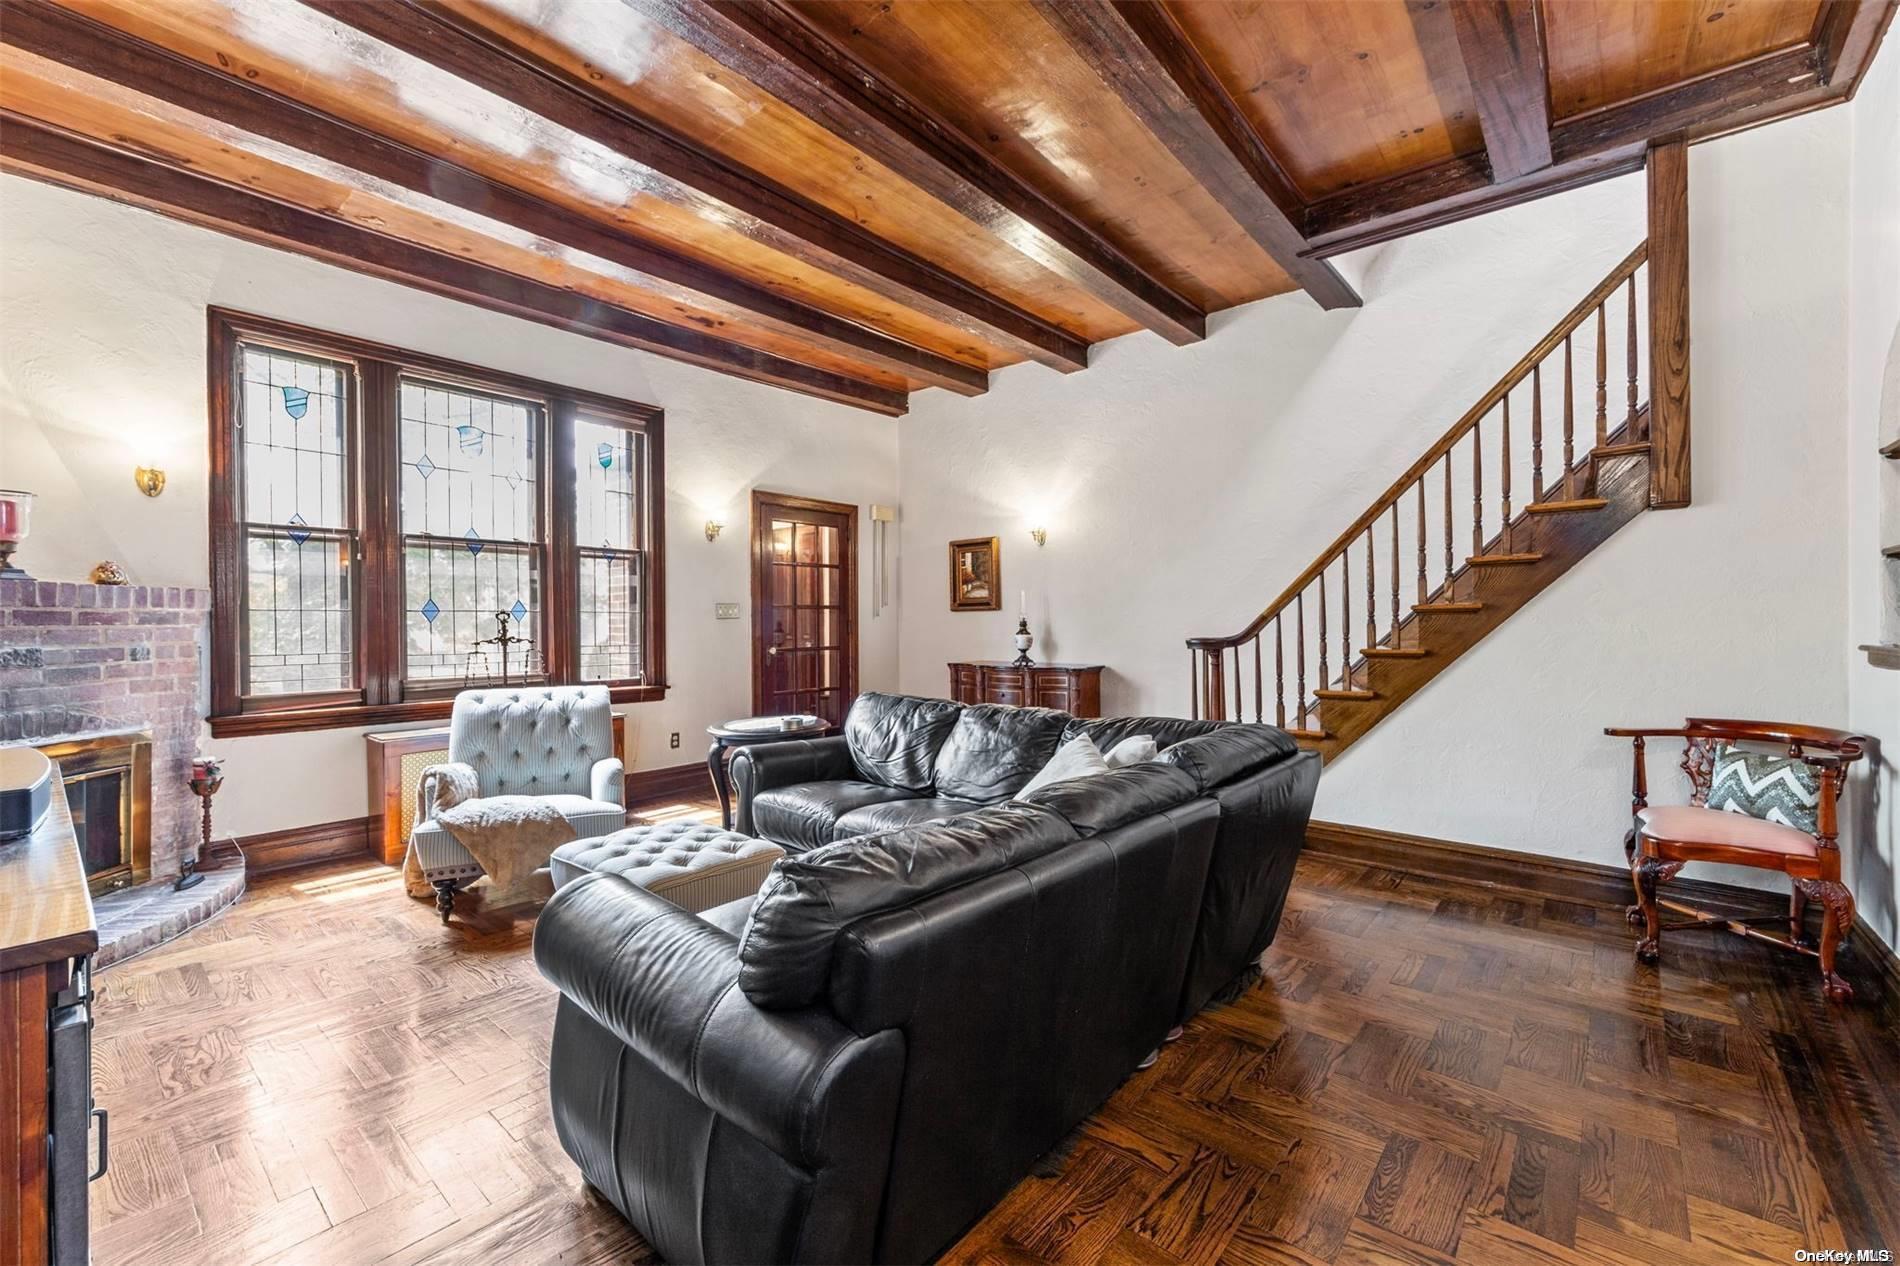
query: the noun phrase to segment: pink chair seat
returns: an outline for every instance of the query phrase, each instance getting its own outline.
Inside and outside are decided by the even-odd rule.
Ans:
[[[1814,837],[1793,827],[1725,811],[1693,806],[1659,806],[1640,810],[1637,818],[1642,834],[1652,839],[1687,844],[1717,845],[1789,856],[1816,857],[1818,846]]]

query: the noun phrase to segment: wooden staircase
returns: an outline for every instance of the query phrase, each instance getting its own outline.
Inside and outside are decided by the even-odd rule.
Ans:
[[[1650,411],[1639,376],[1644,332],[1637,316],[1647,245],[1639,245],[1273,602],[1237,635],[1188,639],[1193,665],[1193,716],[1275,722],[1329,759],[1357,740],[1652,502]],[[1514,502],[1513,486],[1531,494]],[[1612,384],[1609,365],[1623,370]]]

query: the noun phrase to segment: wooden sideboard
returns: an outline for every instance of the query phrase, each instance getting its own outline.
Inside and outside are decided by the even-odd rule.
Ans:
[[[416,811],[416,795],[422,770],[445,761],[450,737],[447,726],[424,729],[366,734],[369,815],[372,820],[371,852],[393,867],[402,863]],[[625,715],[617,712],[612,717],[613,753],[626,761]]]
[[[1101,716],[1101,676],[1104,665],[1048,662],[1021,667],[1002,661],[950,662],[951,699],[964,704],[989,703],[1058,709],[1079,717],[1093,718]]]

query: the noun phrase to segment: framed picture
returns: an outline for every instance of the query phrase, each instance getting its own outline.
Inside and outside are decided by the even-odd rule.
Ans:
[[[950,541],[950,610],[955,611],[999,611],[1001,592],[999,544],[997,537]]]

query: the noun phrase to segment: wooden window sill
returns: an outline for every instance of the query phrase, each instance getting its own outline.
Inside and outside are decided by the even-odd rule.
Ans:
[[[209,724],[213,738],[239,737],[391,724],[405,724],[447,720],[452,710],[452,696],[394,704],[345,706],[252,712],[210,717]],[[654,702],[665,699],[665,684],[648,685],[622,685],[610,687],[610,697],[615,704]]]
[[[1875,667],[1896,670],[1900,670],[1900,644],[1866,644],[1859,647],[1867,654],[1870,664]]]

